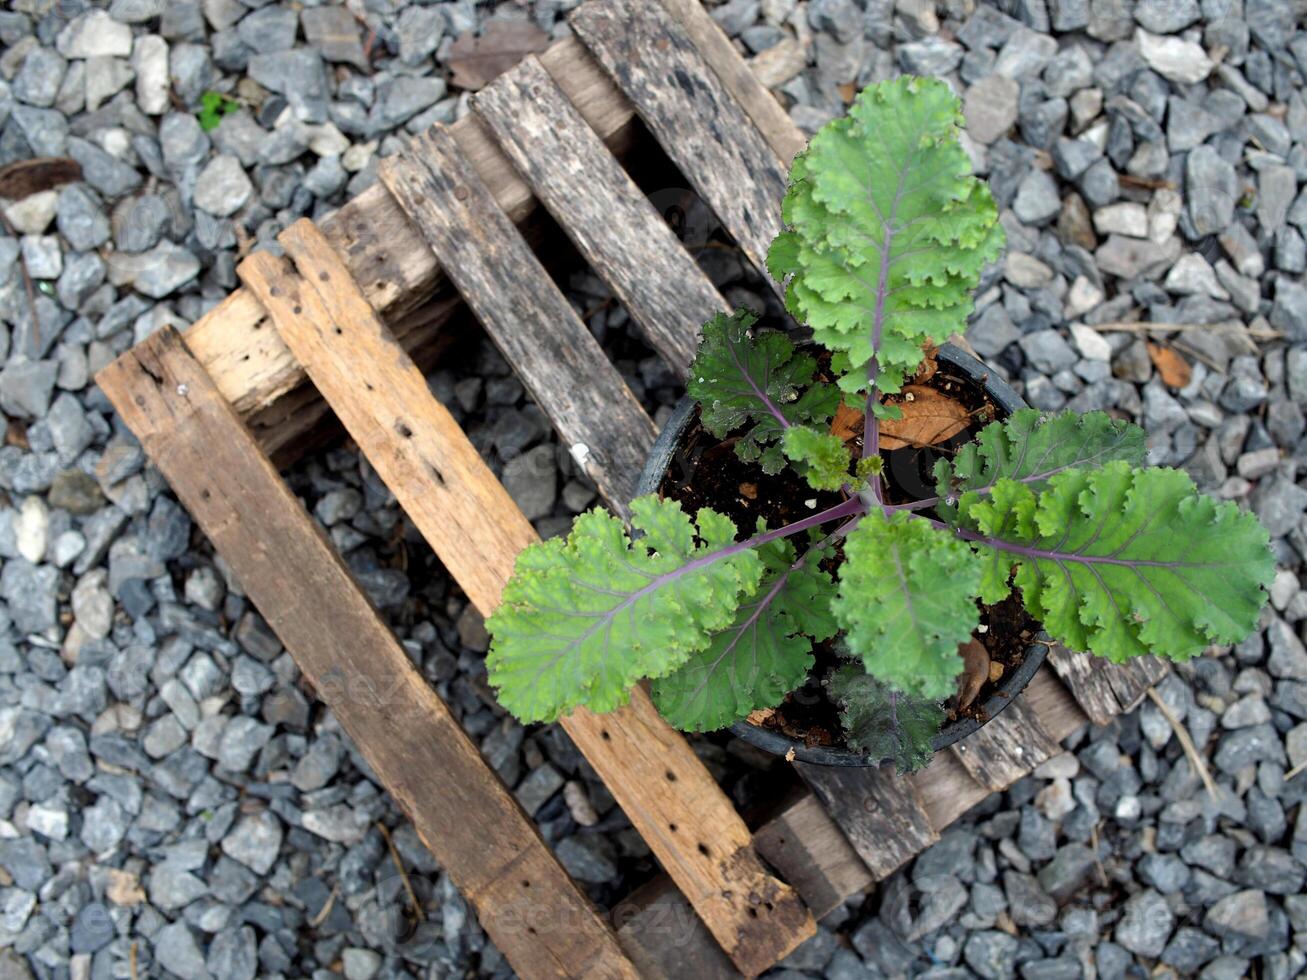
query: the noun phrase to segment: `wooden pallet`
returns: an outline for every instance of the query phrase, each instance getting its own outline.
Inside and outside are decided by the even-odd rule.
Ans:
[[[987,795],[1025,775],[1085,721],[1104,723],[1135,704],[1166,669],[1152,660],[1121,668],[1059,651],[1008,711],[909,779],[878,770],[796,766],[810,790],[778,805],[763,825],[749,829],[681,736],[665,725],[640,687],[626,709],[600,717],[581,710],[561,722],[667,872],[605,915],[593,908],[383,624],[327,539],[281,479],[276,466],[329,411],[345,427],[477,610],[492,612],[517,554],[536,534],[423,378],[436,328],[465,300],[614,511],[623,512],[654,434],[653,424],[534,254],[519,225],[538,201],[622,302],[650,344],[678,372],[688,365],[699,324],[727,304],[617,162],[637,115],[757,266],[778,229],[785,170],[804,140],[695,0],[589,0],[571,16],[575,36],[527,60],[474,97],[474,115],[450,127],[437,127],[381,165],[381,183],[317,227],[303,220],[280,235],[286,258],[257,253],[238,268],[244,286],[184,334],[160,330],[99,374],[100,385],[439,861],[475,909],[489,935],[521,976],[753,976],[772,966],[814,932],[814,920],[889,874],[939,837],[939,831]]]

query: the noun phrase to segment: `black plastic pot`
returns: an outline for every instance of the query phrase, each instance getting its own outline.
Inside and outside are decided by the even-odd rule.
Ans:
[[[808,745],[773,730],[742,721],[732,726],[732,733],[753,745],[780,756],[789,756],[807,763],[838,766],[876,766],[885,760],[869,758],[845,749]],[[639,482],[638,494],[657,493],[674,459],[687,428],[694,417],[695,402],[687,396],[676,407],[653,446]],[[937,349],[937,360],[983,388],[991,401],[1005,417],[1027,405],[1005,381],[992,375],[982,362],[953,345],[946,344]],[[1028,647],[1021,665],[1005,677],[997,689],[982,706],[987,719],[995,718],[1023,690],[1045,659],[1049,637],[1041,632],[1039,641]],[[933,748],[938,751],[973,733],[984,724],[970,717],[947,724],[933,739]]]

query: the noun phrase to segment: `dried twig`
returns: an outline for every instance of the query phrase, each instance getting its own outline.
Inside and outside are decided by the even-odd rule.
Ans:
[[[1286,772],[1283,778],[1288,781],[1307,770],[1307,760],[1304,761]]]
[[[129,947],[128,963],[130,980],[139,980],[138,975],[138,944],[134,940]]]
[[[1215,801],[1219,795],[1218,789],[1204,760],[1186,729],[1154,688],[1150,687],[1147,692],[1159,711],[1172,727],[1186,755],[1202,780],[1211,799]]]
[[[25,289],[28,306],[28,313],[31,324],[32,358],[39,357],[41,347],[40,334],[40,327],[37,315],[35,290],[25,257],[20,247],[18,255],[19,265]],[[0,219],[8,235],[17,238],[17,233],[7,217],[0,211]]]
[[[1094,824],[1091,828],[1090,835],[1090,843],[1095,866],[1099,876],[1101,885],[1106,888],[1109,883],[1108,877],[1106,871],[1099,854],[1099,845],[1098,824]]]
[[[1161,178],[1140,177],[1128,174],[1119,174],[1118,178],[1119,182],[1127,185],[1147,189],[1166,189],[1173,190],[1177,188],[1173,181]]]
[[[1123,321],[1098,324],[1087,324],[1091,329],[1101,332],[1177,332],[1210,330],[1218,327],[1223,324],[1163,323],[1136,321]],[[1263,328],[1240,328],[1250,337],[1261,339],[1283,339],[1284,334],[1280,331]]]
[[[330,914],[338,897],[338,885],[334,885],[327,899],[318,913],[309,920],[309,924],[315,928],[325,922],[327,918]]]
[[[425,916],[402,862],[399,854],[387,829],[383,823],[378,821],[376,825],[385,840],[393,862],[399,873],[403,884],[413,908],[416,918],[420,921],[424,921]]]

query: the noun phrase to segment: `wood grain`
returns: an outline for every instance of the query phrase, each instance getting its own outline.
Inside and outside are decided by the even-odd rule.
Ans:
[[[495,608],[518,553],[538,536],[445,407],[430,395],[427,382],[349,278],[348,270],[312,222],[302,219],[283,232],[278,240],[309,282],[305,282],[288,261],[262,251],[249,258],[237,269],[242,280],[270,312],[277,331],[448,570],[484,616]]]
[[[310,222],[303,221],[284,232],[279,238],[295,265],[262,254],[245,261],[239,272],[255,294],[266,298],[274,323],[387,486],[484,615],[492,613],[519,550],[537,539],[535,533],[382,324],[327,243]],[[769,967],[815,930],[815,925],[797,894],[763,868],[744,822],[690,747],[660,716],[642,688],[635,689],[628,707],[602,716],[579,710],[560,722],[738,969],[751,975]]]
[[[1124,714],[1134,710],[1145,696],[1148,689],[1161,681],[1169,673],[1170,667],[1166,661],[1154,656],[1149,655],[1134,658],[1120,665],[1113,664],[1105,665],[1108,680]]]
[[[607,282],[653,346],[679,377],[685,375],[696,349],[700,326],[715,313],[729,309],[728,304],[684,248],[670,227],[574,108],[537,60],[529,57],[473,98],[473,106],[542,202],[596,272]]]
[[[993,791],[1001,791],[1029,773],[1031,769],[1060,751],[1060,746],[1047,731],[1039,717],[1031,710],[1027,701],[1018,697],[999,714],[971,735],[950,747],[950,750],[967,771],[982,785]]]
[[[741,58],[722,28],[709,14],[701,0],[658,0],[683,28],[694,44],[703,60],[712,68],[724,88],[731,93],[747,113],[783,166],[788,169],[794,157],[806,146],[807,138],[790,117],[788,113],[755,74],[748,62]]]
[[[781,230],[781,204],[787,185],[786,168],[737,100],[698,51],[684,26],[676,22],[660,3],[647,0],[588,0],[571,15],[572,28],[624,91],[649,129],[757,268],[781,296],[784,290],[766,274],[765,257],[773,239]]]
[[[415,826],[421,838],[476,911],[481,924],[520,975],[535,977],[637,977],[611,932],[546,847],[535,828],[380,619],[328,540],[281,478],[175,330],[166,326],[101,372],[100,385],[296,661]]]
[[[885,877],[937,840],[939,836],[910,779],[903,777],[892,768],[820,766],[796,762],[795,768],[843,831],[853,848],[877,880]]]
[[[754,843],[759,852],[801,895],[815,917],[820,918],[838,907],[851,896],[868,888],[877,881],[813,793],[806,793],[754,832]]]
[[[379,177],[415,222],[468,303],[580,465],[616,510],[624,514],[656,433],[651,420],[580,318],[498,205],[448,131],[438,126],[415,140],[409,151],[381,162]]]
[[[1054,644],[1049,651],[1048,661],[1094,724],[1105,725],[1114,717],[1122,712],[1122,706],[1114,691],[1110,675],[1111,665],[1101,658],[1068,650],[1059,644]]]
[[[748,977],[763,972],[816,931],[814,920],[795,891],[765,870],[754,849],[749,830],[683,737],[664,722],[643,687],[636,687],[629,706],[613,714],[596,715],[581,709],[562,721],[576,745],[605,780],[633,824],[739,970]]]

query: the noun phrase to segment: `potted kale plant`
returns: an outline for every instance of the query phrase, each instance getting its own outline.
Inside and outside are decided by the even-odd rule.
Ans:
[[[996,206],[957,139],[962,120],[957,99],[941,81],[904,77],[870,87],[795,160],[782,210],[786,229],[769,250],[768,271],[786,286],[786,308],[812,335],[802,346],[745,311],[708,322],[688,383],[689,399],[664,431],[631,508],[631,527],[599,508],[578,517],[570,534],[526,548],[488,626],[493,638],[487,669],[503,705],[522,721],[549,721],[579,708],[606,713],[626,703],[631,686],[647,679],[660,712],[683,731],[734,730],[768,747],[825,747],[813,760],[916,767],[928,761],[943,725],[980,724],[1010,698],[1028,678],[1050,640],[1115,661],[1150,653],[1183,661],[1213,644],[1236,643],[1255,628],[1274,566],[1266,532],[1251,514],[1198,493],[1185,472],[1145,466],[1143,432],[1103,413],[1043,415],[1028,409],[975,361],[941,343],[965,327],[983,268],[999,256],[1004,240]]]

